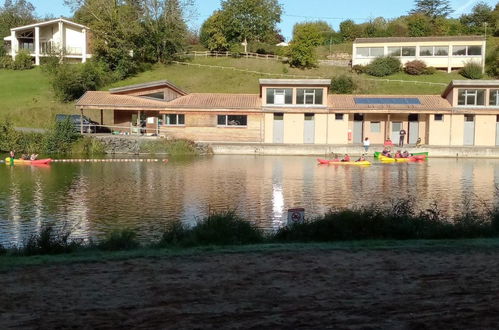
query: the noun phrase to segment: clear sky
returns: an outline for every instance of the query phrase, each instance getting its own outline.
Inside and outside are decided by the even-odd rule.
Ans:
[[[370,19],[381,16],[387,18],[392,18],[400,16],[406,13],[413,8],[414,0],[279,0],[284,8],[284,13],[281,24],[278,25],[284,35],[288,41],[291,37],[293,25],[298,22],[321,19],[326,21],[337,29],[340,22],[346,19],[352,19],[358,23],[364,22]],[[36,12],[40,17],[49,16],[71,16],[70,10],[63,5],[63,0],[29,0],[36,8]],[[219,8],[220,0],[195,0],[197,16],[189,25],[198,28],[206,18],[210,16],[213,11]],[[481,0],[450,0],[455,11],[452,16],[457,17],[464,13],[469,12],[474,5]],[[484,1],[493,7],[497,2],[497,0],[486,0]],[[3,6],[4,0],[0,0]]]

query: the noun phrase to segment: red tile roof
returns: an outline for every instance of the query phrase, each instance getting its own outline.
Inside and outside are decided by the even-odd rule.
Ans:
[[[112,94],[108,92],[100,91],[88,91],[76,102],[76,106],[98,106],[120,108],[152,108],[161,109],[166,107],[167,102],[158,100],[154,100],[142,97],[136,96],[122,95]]]
[[[178,98],[169,102],[166,107],[169,108],[208,108],[221,109],[261,109],[261,100],[258,94],[233,94],[211,93],[193,93]]]

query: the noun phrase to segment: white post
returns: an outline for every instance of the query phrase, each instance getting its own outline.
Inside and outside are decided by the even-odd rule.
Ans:
[[[86,62],[87,52],[87,33],[86,29],[82,29],[82,38],[83,42],[82,49],[82,63],[84,63]]]
[[[40,65],[40,28],[41,27],[37,26],[35,28],[35,34],[34,38],[35,46],[35,65]]]
[[[59,36],[59,46],[61,54],[61,59],[62,61],[62,56],[66,53],[64,35],[63,22],[61,21],[60,20],[58,24]]]
[[[16,31],[11,30],[11,55],[13,60],[15,60],[16,55],[18,50],[18,41],[16,35]]]

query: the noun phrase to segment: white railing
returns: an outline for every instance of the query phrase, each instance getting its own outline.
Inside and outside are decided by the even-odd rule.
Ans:
[[[283,60],[284,57],[276,55],[271,54],[267,54],[251,53],[252,52],[244,53],[233,53],[226,51],[227,52],[205,51],[194,51],[190,52],[179,54],[180,55],[194,57],[231,57],[248,58],[252,58],[270,60]]]

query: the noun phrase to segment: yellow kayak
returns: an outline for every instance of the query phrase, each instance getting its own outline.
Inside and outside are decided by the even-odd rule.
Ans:
[[[381,155],[377,158],[382,162],[391,163],[397,161],[395,160],[397,159],[388,157]]]
[[[43,165],[48,164],[53,160],[49,158],[47,159],[42,159],[31,161],[32,160],[14,159],[14,164],[25,165]],[[10,157],[6,157],[8,158],[5,158],[5,162],[7,165],[11,163],[11,161]]]

